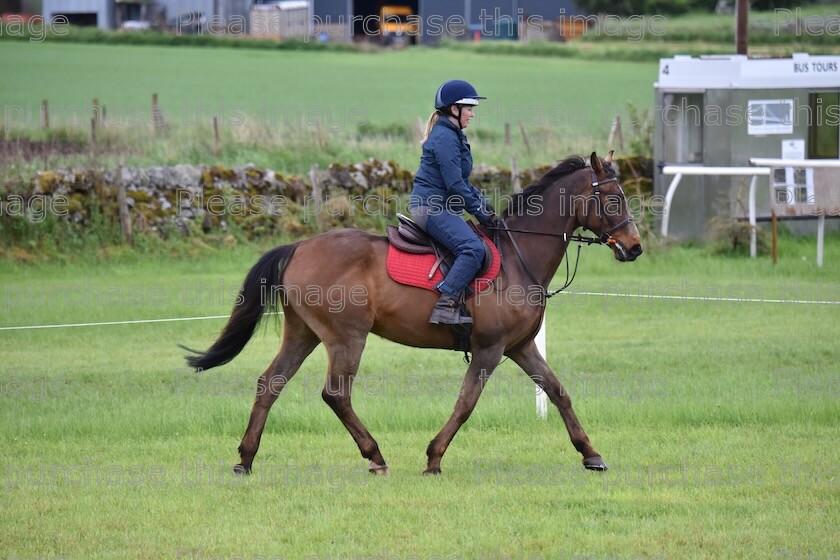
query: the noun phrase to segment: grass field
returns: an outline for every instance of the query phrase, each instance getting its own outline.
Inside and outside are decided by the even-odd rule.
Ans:
[[[410,350],[371,336],[354,393],[356,409],[377,440],[392,469],[390,478],[371,478],[352,440],[319,396],[326,366],[323,350],[316,351],[274,406],[251,478],[235,478],[230,471],[250,409],[255,381],[277,350],[274,328],[264,329],[232,364],[197,376],[185,369],[178,343],[202,347],[213,341],[224,320],[34,330],[0,331],[0,436],[4,449],[0,469],[0,558],[377,558],[836,558],[840,553],[840,450],[838,305],[797,303],[793,300],[840,301],[840,238],[827,239],[824,269],[814,266],[814,239],[782,238],[780,263],[710,255],[702,248],[650,248],[637,263],[619,265],[605,249],[585,248],[574,291],[696,296],[699,300],[563,295],[549,303],[547,359],[569,389],[582,423],[611,468],[606,474],[584,471],[555,409],[544,422],[535,416],[533,386],[510,361],[499,366],[472,417],[449,448],[440,477],[421,477],[427,444],[451,413],[465,366],[457,352]],[[109,260],[82,257],[67,264],[0,265],[4,326],[227,315],[236,289],[257,254],[253,248],[238,248],[197,260],[119,256]],[[718,297],[782,299],[787,303],[720,301]]]
[[[5,132],[8,138],[71,139],[82,145],[81,153],[65,155],[57,153],[23,163],[10,157],[22,176],[44,167],[65,164],[104,166],[191,163],[254,164],[288,172],[306,173],[313,163],[354,162],[369,158],[392,159],[412,169],[419,158],[418,118],[426,123],[437,85],[456,76],[472,81],[488,99],[480,108],[478,121],[468,130],[477,163],[510,165],[510,155],[518,155],[522,166],[541,165],[573,153],[604,150],[611,121],[617,113],[625,114],[628,102],[640,108],[650,107],[657,64],[603,62],[518,56],[489,56],[474,53],[424,49],[374,53],[357,53],[116,46],[47,43],[0,42],[0,75],[14,77],[0,82],[0,102],[4,107]],[[106,107],[105,124],[98,132],[99,154],[92,158],[87,147],[93,99]],[[151,95],[157,93],[171,132],[166,136],[151,134]],[[52,132],[39,131],[41,99],[49,99]],[[219,117],[222,139],[221,154],[213,156],[211,117]],[[520,121],[531,136],[532,152],[528,153],[518,131]],[[504,145],[505,122],[513,126],[514,147]],[[316,133],[320,119],[323,141],[320,145]],[[625,134],[629,137],[633,130],[625,118]],[[358,123],[368,123],[362,134]]]
[[[355,388],[354,405],[389,461],[391,477],[371,478],[351,438],[319,397],[327,364],[323,350],[316,350],[272,410],[251,478],[235,478],[231,472],[259,376],[277,351],[278,337],[270,323],[231,365],[198,375],[186,369],[178,343],[203,348],[214,340],[225,319],[0,331],[0,498],[0,558],[282,558],[339,559],[524,558],[835,558],[840,556],[840,410],[839,323],[840,250],[840,236],[827,237],[824,269],[814,265],[815,240],[782,236],[781,263],[720,256],[698,247],[650,247],[638,262],[620,266],[605,249],[585,248],[573,291],[628,296],[560,295],[549,304],[548,361],[569,390],[584,428],[611,468],[606,474],[584,471],[555,409],[544,422],[534,414],[534,385],[509,361],[494,373],[475,412],[448,449],[441,477],[421,477],[427,443],[451,414],[465,367],[457,352],[410,350],[371,336]],[[450,50],[354,53],[42,44],[2,41],[0,47],[0,88],[6,136],[76,140],[82,152],[3,161],[0,184],[55,165],[159,165],[189,162],[262,165],[286,172],[305,172],[311,165],[376,157],[415,167],[419,151],[412,132],[440,81],[457,75],[472,81],[490,98],[471,137],[476,163],[505,164],[516,154],[523,166],[546,163],[571,152],[604,151],[609,120],[628,103],[649,107],[657,65],[483,54]],[[115,250],[26,265],[0,260],[1,327],[228,315],[238,286],[259,252],[255,247],[190,250],[191,239],[152,246],[149,253]],[[93,97],[107,107],[106,127],[99,131],[100,153],[88,153],[86,129]],[[533,153],[504,145],[502,126],[522,121],[532,135]],[[172,130],[160,137],[149,133],[150,94],[157,92]],[[54,131],[37,131],[39,102],[46,97],[53,107]],[[222,153],[213,157],[208,122],[213,114],[222,118]],[[314,132],[318,116],[328,136],[322,149]],[[361,135],[357,123],[367,120],[372,134]]]

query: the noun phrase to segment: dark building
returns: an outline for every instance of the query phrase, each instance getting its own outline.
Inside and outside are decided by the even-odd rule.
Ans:
[[[317,23],[334,26],[343,25],[348,35],[356,39],[367,38],[375,39],[378,32],[379,15],[383,6],[407,6],[416,16],[415,21],[419,24],[417,32],[419,42],[433,43],[445,38],[474,40],[484,38],[494,38],[519,39],[522,31],[556,21],[560,18],[578,15],[582,13],[571,0],[314,0],[313,13]]]
[[[317,35],[324,33],[332,40],[365,40],[378,41],[380,37],[380,15],[384,6],[401,6],[410,9],[411,42],[434,43],[443,39],[476,40],[486,38],[518,40],[523,39],[542,38],[542,28],[551,27],[560,18],[579,15],[580,11],[571,0],[310,0],[310,11],[313,20],[312,31]],[[130,19],[149,20],[152,11],[142,8],[151,6],[171,20],[187,15],[230,22],[232,18],[248,19],[248,12],[253,4],[270,3],[277,0],[43,0],[43,16],[48,19],[63,14],[71,23],[82,25],[94,25],[105,29],[119,26],[119,20]],[[42,0],[0,0],[0,2],[29,3]]]

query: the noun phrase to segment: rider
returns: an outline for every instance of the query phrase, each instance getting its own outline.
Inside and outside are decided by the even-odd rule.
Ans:
[[[482,193],[469,182],[473,162],[469,144],[463,130],[474,116],[473,108],[479,104],[480,97],[474,87],[465,81],[453,80],[445,83],[438,89],[435,100],[436,111],[431,115],[424,134],[422,155],[409,203],[410,212],[417,224],[436,240],[455,254],[456,260],[446,276],[435,288],[441,295],[433,310],[429,322],[433,324],[472,324],[472,318],[460,312],[462,294],[481,268],[484,257],[485,247],[478,235],[466,224],[461,215],[465,210],[477,217],[483,225],[493,225],[498,220],[492,207]]]

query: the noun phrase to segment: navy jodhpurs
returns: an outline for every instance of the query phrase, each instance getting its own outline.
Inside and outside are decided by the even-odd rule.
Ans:
[[[456,259],[452,267],[442,282],[436,287],[440,291],[458,297],[475,278],[483,263],[485,252],[484,243],[460,215],[442,209],[428,215],[425,220],[424,229],[435,239],[456,255]]]

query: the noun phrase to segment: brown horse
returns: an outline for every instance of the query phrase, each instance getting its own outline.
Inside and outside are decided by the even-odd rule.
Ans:
[[[270,407],[310,353],[323,341],[328,354],[329,366],[322,396],[350,433],[373,474],[387,474],[388,468],[377,444],[351,406],[351,388],[369,332],[404,345],[425,348],[454,349],[453,334],[447,325],[430,325],[427,318],[437,298],[437,293],[396,283],[386,272],[387,238],[353,229],[342,229],[266,252],[247,275],[231,316],[216,342],[205,352],[186,358],[190,366],[204,370],[229,362],[244,348],[265,312],[283,307],[283,337],[280,351],[258,381],[257,396],[239,450],[241,461],[234,468],[235,473],[250,473]],[[562,260],[574,231],[579,227],[591,230],[612,248],[618,261],[632,261],[642,253],[639,234],[628,212],[627,202],[610,166],[612,151],[603,161],[592,152],[589,167],[582,157],[569,157],[520,194],[514,196],[502,218],[511,231],[501,236],[502,276],[467,303],[475,322],[470,341],[473,355],[452,415],[428,446],[426,474],[439,474],[441,459],[456,433],[471,415],[487,379],[505,355],[515,361],[546,394],[559,411],[575,448],[582,454],[585,468],[604,471],[607,465],[590,443],[573,410],[570,397],[539,353],[534,340],[544,315],[546,289]],[[341,307],[323,297],[330,291],[345,295]]]

